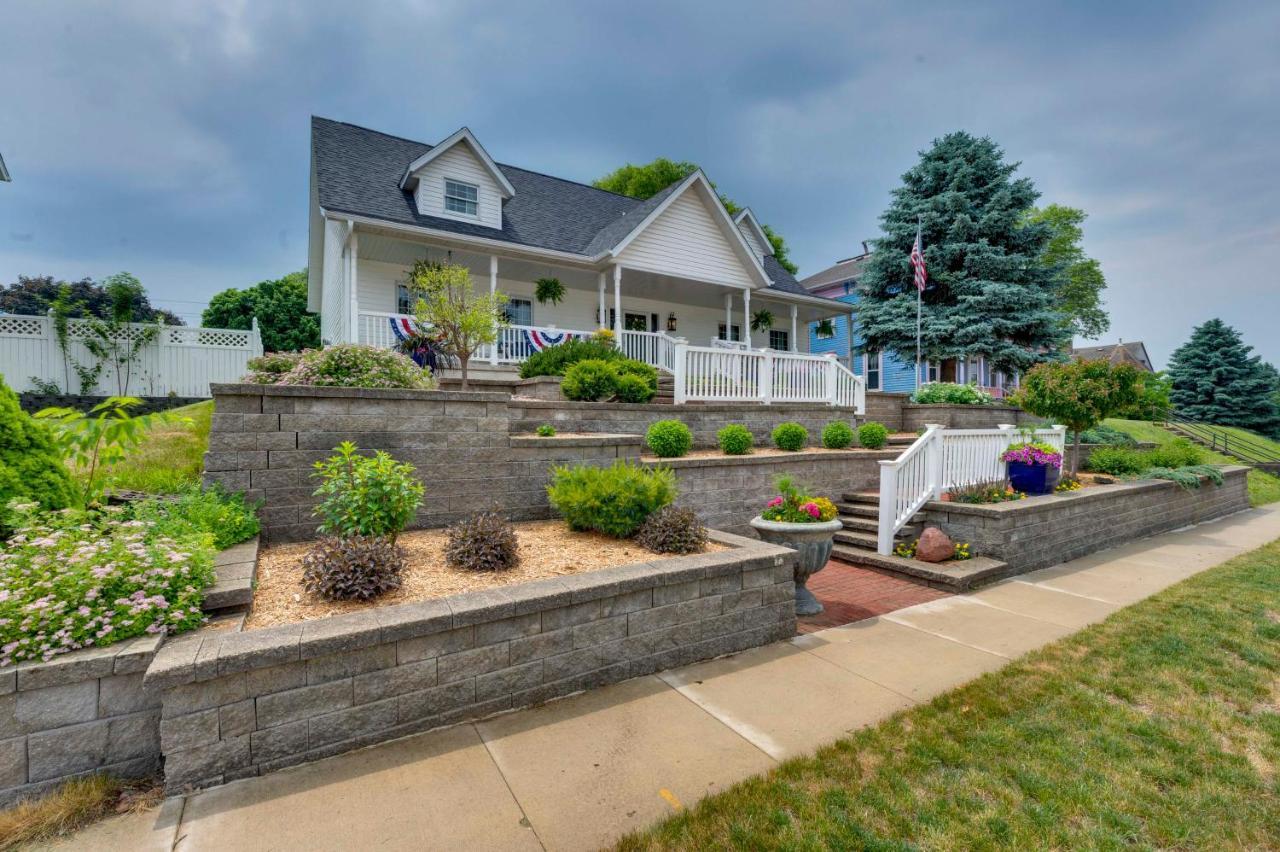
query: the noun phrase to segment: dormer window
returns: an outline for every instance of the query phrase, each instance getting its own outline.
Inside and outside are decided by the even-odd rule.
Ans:
[[[446,211],[469,216],[478,216],[478,186],[449,179],[445,179],[445,185],[444,206]]]

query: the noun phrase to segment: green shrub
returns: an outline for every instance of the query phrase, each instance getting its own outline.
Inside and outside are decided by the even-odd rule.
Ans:
[[[1080,440],[1082,444],[1087,444],[1117,446],[1134,446],[1137,442],[1133,437],[1126,433],[1104,424],[1100,424],[1080,433]]]
[[[544,349],[531,355],[520,365],[520,377],[525,379],[540,376],[564,376],[570,365],[586,360],[602,360],[611,361],[624,359],[624,355],[611,341],[611,339],[573,340]]]
[[[245,376],[245,381],[260,384],[275,384],[286,374],[296,367],[301,358],[301,352],[282,352],[280,353],[268,353],[248,360],[247,367],[249,374]]]
[[[28,660],[47,660],[56,655],[89,646],[102,646],[147,633],[176,632],[198,627],[205,621],[201,610],[205,589],[214,583],[213,550],[209,535],[189,533],[173,538],[149,522],[127,519],[123,512],[39,511],[34,503],[24,503],[11,516],[17,531],[0,549],[0,669]]]
[[[650,402],[656,394],[656,389],[650,386],[644,377],[633,373],[619,375],[615,390],[617,398],[621,402],[642,404]]]
[[[329,386],[372,388],[392,388],[433,389],[436,384],[431,372],[420,367],[408,357],[395,351],[362,344],[336,344],[320,350],[307,350],[302,353],[297,364],[288,372],[281,376],[278,383],[284,385]]]
[[[518,540],[514,526],[505,517],[493,512],[484,512],[472,516],[449,527],[447,531],[446,561],[449,566],[459,570],[482,571],[495,571],[512,569],[519,564]]]
[[[54,435],[49,426],[34,419],[21,410],[17,396],[0,380],[0,534],[11,530],[13,521],[7,506],[11,500],[31,501],[46,509],[61,509],[72,505],[75,495],[72,478],[64,463]]]
[[[568,399],[578,401],[596,401],[613,396],[616,390],[619,377],[617,371],[611,363],[601,360],[583,360],[569,366],[561,385],[561,390]]]
[[[923,385],[912,394],[911,401],[918,404],[986,405],[993,404],[993,397],[973,384],[961,384],[936,382]]]
[[[888,430],[884,425],[873,421],[869,421],[858,428],[858,439],[860,446],[869,449],[879,449],[886,444],[888,436]]]
[[[1224,479],[1220,470],[1212,465],[1189,465],[1173,469],[1165,467],[1153,467],[1146,470],[1142,475],[1145,479],[1161,479],[1175,482],[1184,490],[1198,490],[1201,486],[1200,476],[1208,478],[1214,485],[1219,486],[1223,483]]]
[[[206,533],[211,534],[214,548],[221,550],[252,538],[260,532],[260,525],[255,513],[255,506],[246,503],[242,493],[227,493],[216,487],[204,491],[198,484],[187,488],[174,497],[153,498],[136,502],[129,509],[133,518],[154,523],[157,528],[174,538],[187,533]]]
[[[652,366],[636,359],[623,358],[611,362],[621,378],[629,375],[637,377],[644,381],[646,387],[656,394],[658,383],[658,371]]]
[[[1167,444],[1145,451],[1143,455],[1148,467],[1179,468],[1200,465],[1203,461],[1203,452],[1189,440],[1185,438],[1177,438]]]
[[[638,544],[653,552],[667,554],[683,554],[699,552],[705,548],[707,541],[707,530],[693,511],[668,505],[651,514],[641,527],[636,537]]]
[[[772,439],[775,445],[780,449],[788,451],[799,451],[806,446],[808,439],[808,434],[806,429],[798,423],[788,422],[778,425],[772,432]]]
[[[846,449],[852,444],[854,437],[854,432],[851,426],[843,421],[832,421],[825,426],[822,433],[822,442],[824,447],[828,449]]]
[[[660,457],[667,458],[685,456],[692,447],[693,439],[692,433],[681,420],[662,420],[651,424],[646,432],[645,441],[650,450]]]
[[[1094,449],[1088,459],[1087,467],[1091,471],[1116,476],[1128,476],[1140,473],[1149,466],[1143,454],[1133,449],[1122,447],[1111,447],[1105,446]]]
[[[549,424],[541,424],[536,429],[536,434],[541,437],[552,437],[556,435],[556,429]]]
[[[547,488],[550,503],[574,531],[595,531],[617,538],[631,537],[652,513],[672,502],[676,494],[675,474],[668,468],[645,468],[619,460],[607,468],[580,465],[573,467],[562,466],[552,469],[552,483]]]
[[[401,587],[405,560],[402,550],[388,537],[351,535],[347,536],[328,536],[320,540],[302,559],[303,573],[302,584],[307,591],[330,600],[370,600]]]
[[[323,484],[313,493],[322,500],[314,512],[323,519],[318,532],[341,536],[359,535],[373,537],[388,536],[393,544],[397,535],[413,517],[423,498],[424,486],[413,476],[415,468],[410,464],[398,462],[387,453],[378,450],[372,457],[358,455],[356,446],[350,442],[344,442],[336,448],[336,454],[314,465],[316,472],[313,476],[320,478]]]
[[[737,424],[729,424],[717,432],[717,438],[721,451],[728,455],[742,455],[751,453],[754,442],[754,437],[751,431],[744,426]]]

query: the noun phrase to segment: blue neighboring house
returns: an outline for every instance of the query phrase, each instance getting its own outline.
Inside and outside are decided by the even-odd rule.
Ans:
[[[914,364],[902,361],[889,352],[861,353],[857,351],[863,341],[856,324],[857,282],[870,255],[863,243],[864,253],[843,260],[798,282],[812,294],[844,302],[851,306],[851,313],[831,320],[833,335],[819,335],[817,323],[809,323],[810,353],[834,353],[840,361],[866,380],[868,390],[888,392],[909,393],[915,390]],[[922,381],[966,382],[973,381],[998,398],[1016,385],[1016,377],[1007,377],[998,371],[991,371],[983,358],[975,358],[966,362],[953,359],[930,363],[922,369]]]

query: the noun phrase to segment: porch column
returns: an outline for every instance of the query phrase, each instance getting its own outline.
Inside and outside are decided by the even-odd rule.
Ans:
[[[798,352],[798,307],[794,304],[790,306],[791,330],[791,340],[790,351],[794,352]]]
[[[854,322],[854,314],[850,313],[847,318],[847,341],[848,365],[851,372],[856,372],[854,364],[855,357]]]
[[[498,273],[498,257],[495,255],[490,255],[489,272],[489,286],[491,299],[496,298]],[[496,337],[490,348],[490,364],[495,367],[498,362],[499,345]],[[500,327],[498,333],[499,338],[502,334]]]
[[[597,329],[608,327],[606,307],[606,273],[602,270],[598,275],[598,314],[596,326]]]
[[[360,343],[359,334],[360,326],[358,292],[358,236],[354,229],[354,223],[349,222],[349,236],[348,253],[350,293],[350,340],[354,343]]]
[[[732,312],[732,306],[733,300],[732,291],[725,293],[725,327],[724,340],[731,340]]]
[[[751,318],[750,295],[750,290],[747,289],[743,291],[744,310],[743,341],[749,350],[752,344],[751,335]]]
[[[621,349],[623,346],[623,314],[621,302],[621,285],[622,269],[620,265],[615,265],[613,270],[614,292],[614,309],[615,313],[614,322],[614,328],[616,345]]]

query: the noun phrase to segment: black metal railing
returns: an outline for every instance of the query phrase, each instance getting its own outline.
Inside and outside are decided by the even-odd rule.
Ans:
[[[1179,432],[1213,451],[1228,455],[1248,465],[1271,465],[1280,464],[1280,452],[1260,437],[1248,434],[1230,433],[1221,427],[1185,416],[1173,411],[1164,411],[1155,421],[1166,425],[1172,431]]]

